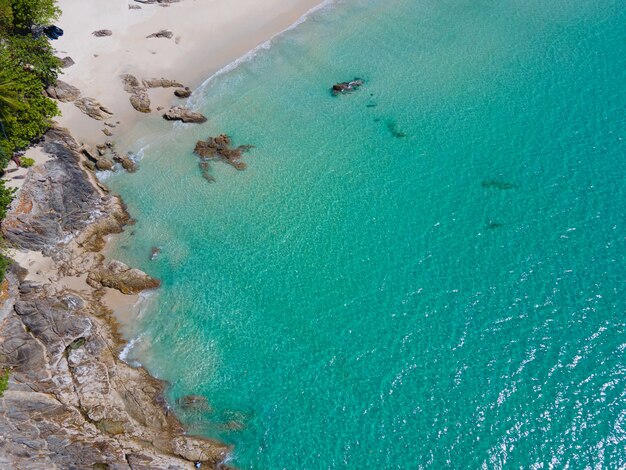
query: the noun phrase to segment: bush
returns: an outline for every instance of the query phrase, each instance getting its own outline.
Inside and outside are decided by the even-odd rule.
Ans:
[[[6,369],[0,376],[0,396],[1,398],[6,390],[7,390],[8,386],[9,374],[10,374],[8,369]]]
[[[29,168],[33,166],[35,164],[35,160],[31,158],[27,157],[20,157],[20,165],[25,168]]]

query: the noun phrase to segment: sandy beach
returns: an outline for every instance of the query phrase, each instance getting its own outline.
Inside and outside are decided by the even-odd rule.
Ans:
[[[58,4],[63,13],[57,24],[66,32],[58,41],[52,41],[59,57],[71,57],[75,64],[63,70],[61,79],[78,88],[84,96],[95,98],[114,114],[110,121],[118,127],[109,129],[114,133],[108,140],[115,140],[141,118],[162,119],[157,107],[168,109],[173,103],[184,104],[183,100],[174,97],[171,88],[149,90],[153,113],[144,116],[132,108],[120,77],[123,74],[131,74],[139,78],[165,78],[175,80],[193,89],[222,68],[286,29],[309,11],[322,3],[320,0],[294,0],[288,3],[277,0],[186,0],[170,4],[147,4],[125,0],[112,0],[105,2],[94,0],[59,0]],[[57,120],[61,126],[69,128],[77,140],[93,145],[104,141],[103,122],[88,118],[71,103],[59,103],[62,114]],[[163,30],[170,32],[172,37],[146,38],[150,35]],[[103,29],[111,31],[111,36],[97,37],[91,33]]]

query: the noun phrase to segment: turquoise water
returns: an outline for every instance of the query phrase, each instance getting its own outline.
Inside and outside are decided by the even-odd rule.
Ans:
[[[242,468],[268,469],[281,468],[624,468],[626,464],[626,6],[622,1],[522,0],[351,0],[320,12],[237,68],[210,81],[193,99],[210,120],[202,126],[178,126],[148,141],[138,174],[115,176],[109,184],[124,197],[137,221],[118,241],[114,254],[162,279],[163,288],[146,302],[136,333],[142,338],[131,354],[171,384],[167,395],[191,431],[234,443],[234,464]],[[245,159],[249,166],[243,173],[221,163],[212,164],[213,185],[203,179],[192,151],[196,140],[225,131],[236,143],[256,145]],[[363,77],[366,86],[351,95],[333,98],[328,91],[333,82]],[[188,393],[206,396],[212,410],[182,410],[175,401]],[[148,261],[152,245],[163,249],[156,261]]]

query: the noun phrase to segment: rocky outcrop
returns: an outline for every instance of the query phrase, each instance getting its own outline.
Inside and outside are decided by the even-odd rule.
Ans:
[[[110,118],[113,114],[110,110],[96,100],[92,98],[86,97],[75,100],[73,104],[85,114],[94,119],[99,120],[105,120]]]
[[[14,265],[0,287],[0,369],[11,369],[9,386],[0,402],[0,468],[23,469],[176,469],[193,468],[196,461],[202,462],[202,468],[219,468],[229,452],[228,446],[210,440],[188,436],[166,405],[163,396],[163,383],[153,378],[143,368],[133,368],[118,358],[122,345],[110,312],[100,301],[105,279],[127,279],[133,291],[139,287],[135,280],[152,279],[118,263],[103,264],[103,256],[96,251],[104,247],[103,235],[120,229],[127,216],[119,200],[99,190],[80,167],[79,147],[65,131],[55,130],[48,134],[44,148],[52,156],[49,161],[32,169],[2,226],[7,238],[18,248],[40,250],[52,257],[54,264],[49,270],[50,281],[42,284],[26,280],[24,270]],[[110,272],[112,277],[97,277],[97,288],[74,291],[58,280],[63,276],[81,276],[89,272]]]
[[[163,117],[167,120],[179,120],[185,123],[201,123],[206,122],[207,118],[200,113],[191,110],[182,106],[175,106],[165,113],[164,113]]]
[[[140,80],[136,77],[130,74],[125,74],[121,76],[124,85],[124,89],[126,92],[131,94],[130,101],[131,105],[138,111],[144,113],[151,113],[150,103],[151,104],[147,90],[150,88],[157,88],[162,87],[166,88],[171,87],[182,87],[184,86],[176,81],[163,78],[158,79],[154,78]]]
[[[161,30],[157,32],[146,36],[146,38],[162,38],[171,39],[173,36],[173,32],[168,30]]]
[[[137,166],[136,164],[130,157],[126,156],[121,156],[117,154],[113,154],[113,160],[121,165],[123,169],[131,173],[135,172],[137,170]]]
[[[140,270],[132,268],[117,260],[113,260],[105,265],[99,267],[88,274],[87,283],[95,288],[106,287],[118,290],[124,294],[137,294],[144,290],[159,288],[160,282]]]
[[[50,86],[46,89],[46,93],[49,97],[57,100],[63,102],[71,102],[76,100],[81,97],[81,93],[79,89],[61,80],[57,80],[55,84]]]
[[[244,145],[234,148],[231,147],[232,142],[229,136],[223,134],[216,137],[210,137],[205,141],[198,141],[195,147],[194,151],[201,159],[201,161],[205,163],[212,160],[224,161],[239,170],[246,169],[246,164],[240,160],[244,154],[254,147],[249,145]]]

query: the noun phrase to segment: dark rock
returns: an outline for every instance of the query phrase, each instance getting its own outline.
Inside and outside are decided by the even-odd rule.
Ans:
[[[158,256],[160,254],[161,250],[159,247],[152,247],[151,252],[150,260],[154,261]]]
[[[241,162],[242,154],[249,151],[253,147],[249,145],[243,145],[235,148],[231,148],[231,138],[223,134],[216,137],[210,137],[205,141],[198,141],[193,151],[201,158],[201,163],[207,163],[208,170],[208,161],[213,160],[221,160],[233,166],[238,170],[242,170],[246,168],[245,162]]]
[[[347,93],[354,91],[359,88],[364,84],[364,81],[360,79],[355,79],[348,82],[343,82],[333,85],[331,92],[334,96]]]
[[[168,30],[161,30],[157,32],[147,36],[146,38],[164,38],[171,39],[173,36],[173,32]]]
[[[112,35],[112,31],[104,29],[100,30],[98,30],[93,32],[92,34],[97,37],[103,37],[110,36]]]
[[[206,398],[207,397],[196,395],[186,395],[176,400],[177,403],[181,408],[189,410],[189,409],[198,410],[202,411],[207,413],[213,411]]]
[[[188,98],[192,93],[192,91],[187,87],[186,87],[182,89],[178,89],[174,91],[175,96],[179,97],[180,98]]]
[[[127,156],[121,156],[116,154],[113,158],[114,161],[121,164],[121,165],[124,169],[125,170],[131,173],[135,172],[137,169],[135,162],[130,158]]]

